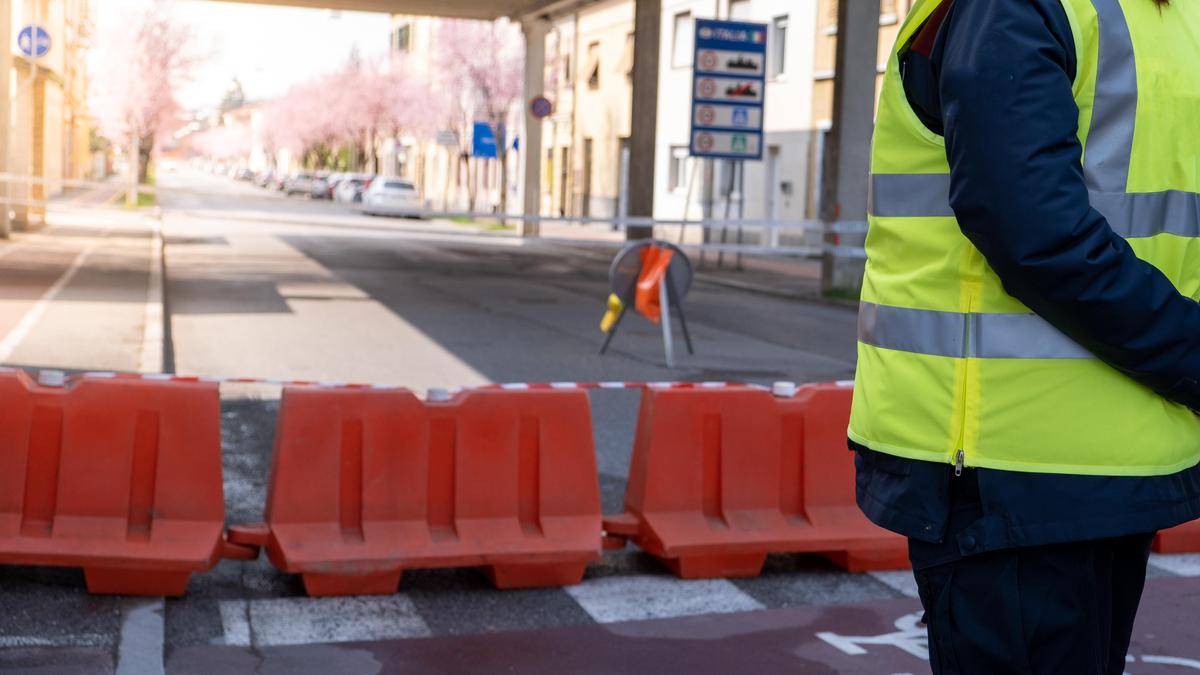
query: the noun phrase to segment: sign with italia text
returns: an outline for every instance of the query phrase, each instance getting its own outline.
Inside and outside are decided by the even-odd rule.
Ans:
[[[763,152],[762,144],[765,92],[766,47],[768,28],[766,24],[698,19],[695,23],[695,42],[690,129],[690,154],[695,157],[761,160]]]

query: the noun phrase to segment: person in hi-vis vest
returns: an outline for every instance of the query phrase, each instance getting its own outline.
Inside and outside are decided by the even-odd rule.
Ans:
[[[856,454],[858,504],[871,521],[906,536],[928,629],[934,673],[1122,673],[1155,531],[1200,517],[1200,303],[1200,126],[1200,3],[1195,0],[916,0],[887,65],[873,142],[866,266],[858,328],[858,361],[848,442]]]

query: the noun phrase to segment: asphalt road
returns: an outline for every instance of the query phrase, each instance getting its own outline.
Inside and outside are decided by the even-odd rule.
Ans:
[[[753,293],[698,279],[685,305],[697,350],[693,357],[677,349],[678,367],[665,368],[658,328],[635,317],[628,320],[607,356],[598,356],[611,249],[531,242],[469,224],[364,217],[335,204],[286,197],[185,168],[160,175],[165,264],[166,366],[181,374],[357,382],[406,386],[415,390],[505,382],[648,380],[819,381],[853,376],[855,313],[850,309]],[[362,598],[309,599],[295,577],[280,573],[266,562],[223,562],[210,573],[194,577],[185,598],[146,602],[87,595],[77,569],[0,567],[0,671],[108,673],[120,662],[135,672],[161,672],[164,655],[170,672],[189,672],[209,647],[234,648],[226,672],[284,672],[270,650],[292,645],[460,636],[732,613],[753,619],[757,612],[910,599],[916,594],[908,573],[847,574],[817,556],[772,556],[761,578],[681,582],[668,575],[653,560],[631,549],[606,553],[581,585],[572,588],[496,592],[477,570],[406,570],[399,594]],[[10,340],[24,367],[135,370],[145,346],[125,334],[147,329],[131,298],[145,297],[149,243],[129,223],[110,231],[99,212],[87,222],[139,253],[122,262],[97,250],[110,291],[77,316],[58,304],[90,288],[85,267],[26,329],[39,340]],[[261,519],[279,395],[275,385],[222,385],[222,428],[227,521],[252,523]],[[620,511],[638,401],[636,390],[591,393],[603,505],[607,514]],[[1193,556],[1156,557],[1155,576],[1200,576],[1200,558]],[[57,254],[35,276],[44,286],[63,273]],[[12,305],[13,318],[29,313]]]

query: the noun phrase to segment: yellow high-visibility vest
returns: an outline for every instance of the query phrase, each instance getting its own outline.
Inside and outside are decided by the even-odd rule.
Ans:
[[[1074,474],[1147,476],[1174,473],[1200,463],[1200,417],[1104,364],[1005,292],[996,274],[960,230],[949,204],[949,174],[944,139],[924,127],[906,98],[899,71],[898,55],[942,0],[918,0],[902,28],[885,73],[873,145],[866,269],[859,320],[858,364],[849,437],[876,451],[913,459],[1017,471]],[[1185,296],[1200,296],[1200,64],[1200,2],[1178,0],[1160,9],[1152,0],[1062,0],[1073,34],[1078,65],[1073,91],[1079,110],[1079,138],[1083,146],[1083,170],[1093,205],[1141,258],[1158,267]]]

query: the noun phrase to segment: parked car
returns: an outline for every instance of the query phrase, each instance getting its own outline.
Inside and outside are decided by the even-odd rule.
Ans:
[[[332,199],[334,187],[346,174],[342,173],[318,172],[313,179],[310,190],[309,197],[316,199]]]
[[[362,201],[362,195],[365,188],[371,181],[373,176],[369,174],[345,174],[334,188],[333,197],[335,201],[343,203],[358,203]]]
[[[286,180],[284,191],[289,196],[296,194],[309,194],[311,190],[313,182],[315,178],[315,174],[308,172],[299,172],[294,174]]]
[[[404,179],[385,177],[381,177],[372,181],[369,186],[363,191],[361,211],[369,215],[387,215],[411,217],[419,217],[421,210],[421,204],[414,186],[412,182]]]
[[[265,169],[256,174],[253,181],[258,187],[266,188],[270,186],[274,173],[271,169]]]
[[[250,169],[246,168],[240,168],[235,174],[235,179],[241,181],[251,181],[254,177],[254,173]]]

